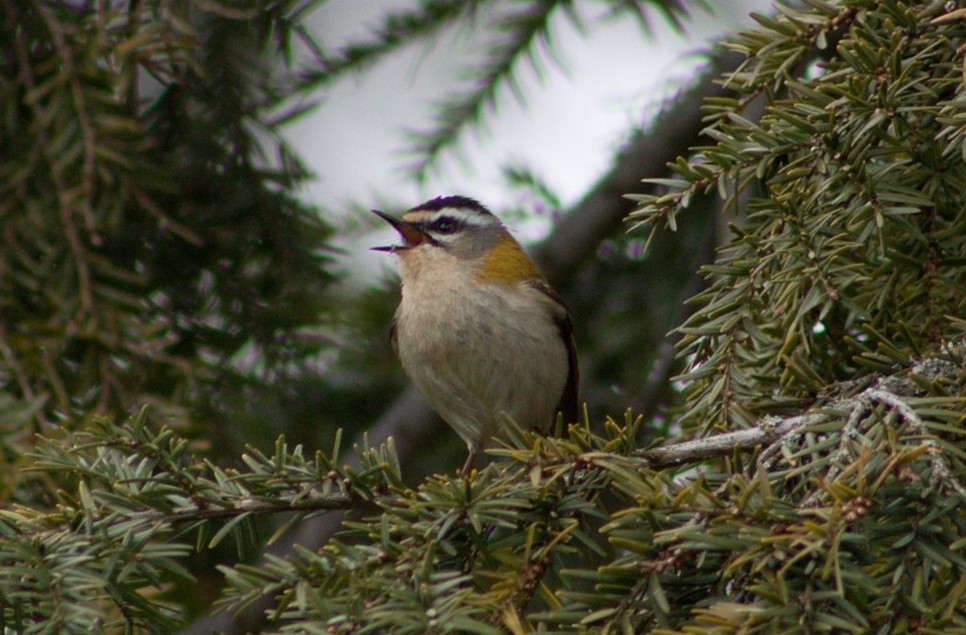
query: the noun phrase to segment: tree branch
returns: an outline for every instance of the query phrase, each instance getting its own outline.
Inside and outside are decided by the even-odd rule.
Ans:
[[[727,455],[740,450],[749,450],[759,446],[768,446],[778,441],[788,434],[804,427],[824,422],[828,417],[820,413],[807,413],[782,420],[777,417],[764,417],[759,422],[758,427],[675,443],[640,451],[634,455],[646,459],[651,467],[663,468],[703,461]]]
[[[601,241],[610,236],[637,205],[625,195],[642,192],[652,186],[643,183],[643,179],[658,178],[666,174],[668,164],[685,154],[703,138],[702,105],[705,99],[726,94],[718,78],[736,69],[742,57],[725,51],[710,59],[708,67],[692,87],[682,92],[657,118],[648,130],[635,134],[617,158],[614,165],[576,206],[556,223],[551,233],[533,252],[552,286],[566,286],[572,280],[583,263],[593,256]]]
[[[616,230],[635,205],[624,195],[645,190],[643,179],[660,177],[666,173],[666,165],[687,152],[702,137],[701,107],[704,99],[726,93],[717,80],[723,74],[734,70],[741,58],[733,54],[723,53],[712,59],[704,75],[690,90],[686,91],[658,117],[651,129],[634,136],[611,168],[579,203],[556,224],[547,239],[533,253],[551,284],[560,287],[568,286],[582,265],[592,257],[601,241]],[[400,395],[367,433],[371,443],[379,443],[390,437],[394,439],[403,473],[409,473],[419,451],[445,430],[445,425],[411,386]],[[184,635],[200,635],[222,630],[228,635],[242,635],[264,623],[264,611],[273,604],[272,598],[265,597],[237,616],[222,614],[206,616],[180,632]],[[283,537],[265,552],[283,558],[297,544],[313,550],[325,544],[342,526],[343,517],[339,514],[328,514],[300,524],[287,540]]]
[[[205,520],[222,520],[234,518],[243,514],[274,514],[282,512],[305,512],[347,509],[363,501],[349,494],[339,493],[320,493],[293,500],[272,501],[249,498],[238,498],[232,506],[218,507],[183,507],[170,511],[151,510],[132,514],[126,518],[137,522],[168,522],[174,524],[190,523]]]

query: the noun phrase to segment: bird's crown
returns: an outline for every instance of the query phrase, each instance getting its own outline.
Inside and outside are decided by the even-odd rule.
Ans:
[[[402,220],[419,229],[438,243],[444,245],[453,242],[460,236],[482,230],[486,233],[494,231],[501,232],[505,230],[502,224],[485,206],[473,199],[463,196],[437,197],[411,209],[402,216]]]
[[[374,210],[374,212],[392,225],[400,234],[404,241],[403,245],[373,248],[382,251],[392,251],[400,255],[413,253],[412,249],[425,245],[441,249],[461,260],[478,262],[478,281],[511,283],[540,277],[540,271],[496,216],[476,200],[463,196],[447,196],[432,199],[407,211],[400,219]]]

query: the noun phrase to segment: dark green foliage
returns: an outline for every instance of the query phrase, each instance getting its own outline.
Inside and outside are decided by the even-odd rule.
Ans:
[[[341,509],[373,498],[372,484],[336,466],[338,454],[304,457],[300,446],[290,450],[281,438],[271,457],[257,452],[241,457],[246,471],[225,470],[196,457],[189,442],[166,428],[155,434],[147,424],[143,410],[127,427],[118,427],[103,419],[96,419],[88,430],[56,440],[43,440],[31,457],[30,470],[48,475],[62,475],[68,484],[58,495],[57,504],[46,511],[19,506],[0,511],[0,623],[20,632],[87,633],[95,626],[101,631],[173,632],[181,613],[181,603],[166,602],[163,591],[170,583],[191,580],[184,561],[193,550],[212,548],[229,535],[244,544],[254,516],[282,511]]]
[[[146,402],[158,404],[157,412],[168,417],[193,416],[213,425],[250,381],[283,381],[318,353],[320,338],[310,338],[327,319],[322,293],[327,285],[326,223],[289,193],[307,175],[278,138],[275,121],[295,113],[282,111],[295,85],[294,70],[280,65],[294,45],[290,22],[300,3],[280,3],[262,11],[256,3],[237,7],[149,2],[134,5],[12,1],[0,3],[0,37],[5,44],[0,61],[0,363],[5,395],[14,402],[41,405],[4,436],[4,465],[14,465],[31,431],[50,433],[59,421],[80,421],[92,413],[122,411]]]
[[[896,352],[913,354],[939,346],[956,331],[948,316],[963,315],[966,305],[966,212],[962,206],[966,177],[961,128],[963,22],[935,26],[939,5],[853,2],[831,5],[815,2],[803,11],[784,10],[780,18],[757,17],[760,29],[741,34],[727,45],[749,57],[728,80],[737,96],[707,104],[708,135],[715,141],[673,168],[680,178],[667,181],[668,193],[642,198],[637,220],[675,226],[693,194],[715,188],[726,194],[737,216],[732,238],[706,272],[713,285],[695,300],[701,307],[682,328],[684,352],[693,356],[689,374],[690,408],[686,420],[705,429],[750,425],[761,412],[807,400],[830,382],[887,367]],[[756,121],[751,113],[764,107],[764,114]]]
[[[642,440],[658,426],[629,414],[592,432],[590,422],[548,439],[513,430],[491,464],[470,476],[436,475],[415,486],[405,480],[392,445],[362,450],[354,468],[339,454],[308,453],[279,439],[272,453],[251,449],[231,467],[196,453],[192,441],[139,415],[123,426],[101,419],[48,435],[21,463],[37,486],[0,511],[0,628],[20,632],[170,632],[187,614],[183,600],[167,593],[190,579],[189,558],[231,539],[241,551],[258,540],[258,518],[282,516],[292,525],[322,513],[352,512],[341,533],[322,547],[220,568],[228,584],[219,606],[232,611],[271,598],[267,628],[286,633],[853,633],[966,633],[966,356],[963,345],[966,287],[966,168],[962,114],[966,20],[937,4],[862,1],[827,4],[811,0],[736,36],[728,45],[747,57],[728,80],[736,95],[707,103],[709,143],[679,161],[656,195],[641,197],[636,222],[674,229],[694,218],[695,196],[720,191],[735,219],[681,332],[688,402],[662,429],[695,434],[689,445]],[[260,153],[250,127],[298,78],[275,80],[243,53],[247,45],[285,42],[303,6],[282,7],[283,18],[234,8],[155,28],[151,8],[140,6],[145,30],[204,25],[213,57],[240,60],[201,74],[194,31],[184,31],[183,47],[156,49],[146,39],[110,40],[133,23],[107,20],[86,27],[108,56],[63,55],[66,40],[52,26],[81,8],[6,2],[4,24],[12,45],[52,75],[45,86],[4,56],[4,121],[28,131],[3,146],[3,226],[16,238],[3,253],[4,334],[0,358],[8,377],[0,427],[15,459],[31,423],[140,399],[183,405],[202,395],[215,413],[249,377],[224,367],[252,346],[269,379],[284,379],[306,352],[284,337],[319,319],[318,290],[325,276],[289,277],[316,264],[325,230],[286,194],[298,166]],[[334,74],[357,68],[463,14],[452,4],[425,2],[419,12],[389,18],[376,44],[335,53],[312,49]],[[133,81],[109,91],[114,71],[134,64],[170,81],[143,110]],[[552,2],[503,19],[514,38],[542,38]],[[109,369],[106,398],[70,378],[84,369]],[[119,138],[103,149],[83,131],[121,122]],[[73,83],[63,67],[69,56],[91,79]],[[246,77],[253,90],[221,93],[229,78]],[[494,57],[479,76],[507,80]],[[99,98],[110,118],[80,117]],[[287,260],[294,233],[309,239]]]
[[[531,632],[717,632],[769,633],[848,632],[951,632],[966,628],[966,597],[961,581],[966,571],[966,521],[959,512],[966,495],[963,458],[966,369],[961,349],[952,356],[928,360],[865,384],[842,386],[770,446],[747,455],[733,454],[721,467],[676,475],[652,452],[634,447],[638,421],[610,422],[603,438],[573,428],[567,440],[520,438],[499,460],[472,478],[435,476],[415,490],[388,485],[391,496],[378,501],[382,512],[348,526],[350,531],[318,553],[304,551],[267,567],[240,567],[228,574],[236,603],[248,602],[267,590],[282,599],[276,618],[293,619],[280,632]],[[763,429],[782,423],[776,418],[760,422]]]
[[[82,632],[91,623],[143,632],[169,632],[172,607],[156,591],[168,581],[189,575],[179,562],[190,550],[208,547],[230,537],[244,541],[249,522],[261,514],[357,509],[363,514],[319,552],[299,548],[291,556],[223,569],[230,587],[223,603],[234,610],[267,594],[280,600],[269,619],[281,633],[407,632],[412,633],[477,632],[712,632],[950,632],[965,629],[966,520],[959,511],[964,501],[966,357],[959,348],[868,380],[837,386],[804,417],[762,419],[760,433],[780,432],[763,448],[761,438],[738,441],[720,462],[706,451],[702,469],[681,472],[696,460],[676,457],[673,443],[654,450],[638,447],[641,420],[628,414],[623,422],[608,421],[601,436],[575,425],[561,440],[516,432],[492,464],[471,476],[434,476],[415,488],[403,483],[392,446],[363,450],[359,469],[340,468],[339,452],[307,454],[280,441],[271,456],[254,451],[242,458],[243,469],[225,470],[190,453],[190,445],[167,429],[154,434],[142,415],[120,428],[102,419],[86,432],[40,445],[31,469],[71,476],[55,510],[10,509],[0,514],[0,606],[4,623],[26,633],[55,623],[59,632]]]

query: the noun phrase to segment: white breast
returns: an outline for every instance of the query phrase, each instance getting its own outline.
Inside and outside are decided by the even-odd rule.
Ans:
[[[545,431],[551,423],[568,375],[567,352],[545,297],[539,291],[524,284],[481,284],[475,281],[471,270],[459,272],[434,266],[431,271],[447,271],[445,276],[429,276],[425,268],[412,270],[414,263],[401,262],[404,279],[401,303],[396,314],[396,337],[401,362],[414,383],[435,410],[450,424],[472,449],[479,449],[498,429],[503,416],[508,416],[525,429],[535,427]]]

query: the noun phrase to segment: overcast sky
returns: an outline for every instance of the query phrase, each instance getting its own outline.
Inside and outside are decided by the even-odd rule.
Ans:
[[[577,201],[610,166],[613,156],[633,129],[646,125],[659,108],[693,77],[701,51],[726,33],[749,24],[748,12],[767,10],[770,4],[762,0],[718,0],[713,15],[698,10],[683,35],[676,33],[655,13],[652,36],[646,37],[635,19],[598,20],[609,4],[586,1],[574,3],[590,27],[581,34],[561,15],[554,26],[553,39],[560,65],[543,55],[543,77],[537,77],[526,64],[516,72],[527,101],[521,105],[509,91],[501,92],[495,112],[489,112],[482,127],[466,130],[454,152],[450,152],[422,185],[405,168],[411,163],[405,131],[430,127],[434,105],[459,88],[458,69],[470,63],[487,40],[486,34],[466,27],[453,29],[433,41],[396,52],[370,70],[326,88],[319,108],[287,128],[288,139],[318,177],[302,193],[307,200],[321,207],[326,215],[352,210],[353,204],[398,213],[436,195],[463,194],[477,198],[496,212],[519,205],[501,177],[500,167],[509,163],[528,166],[560,196],[565,207]],[[326,49],[363,38],[388,10],[412,6],[412,1],[329,0],[311,16],[309,24]],[[538,220],[524,230],[525,238],[539,238],[549,223]]]
[[[634,126],[644,125],[661,103],[692,77],[696,53],[707,43],[719,40],[723,32],[748,23],[748,11],[767,9],[768,3],[757,0],[718,0],[714,16],[698,11],[686,34],[676,34],[655,14],[653,38],[643,37],[638,23],[632,18],[597,22],[584,34],[578,33],[562,16],[556,21],[553,37],[563,68],[544,58],[545,73],[542,82],[524,65],[518,74],[527,100],[523,106],[508,92],[500,95],[496,112],[489,114],[483,128],[462,136],[456,157],[448,155],[439,170],[421,188],[408,176],[405,130],[428,128],[435,103],[460,87],[455,72],[485,41],[480,33],[456,28],[430,44],[412,47],[392,56],[369,71],[327,89],[322,106],[287,129],[291,141],[319,177],[307,191],[308,197],[327,209],[382,198],[413,205],[434,194],[459,192],[496,204],[503,185],[498,168],[509,161],[529,165],[563,197],[565,204],[574,203],[607,168],[614,153]],[[310,25],[327,48],[364,35],[387,10],[415,4],[403,1],[360,2],[356,0],[329,0],[311,18]],[[577,2],[577,10],[591,22],[605,11],[607,3]]]

